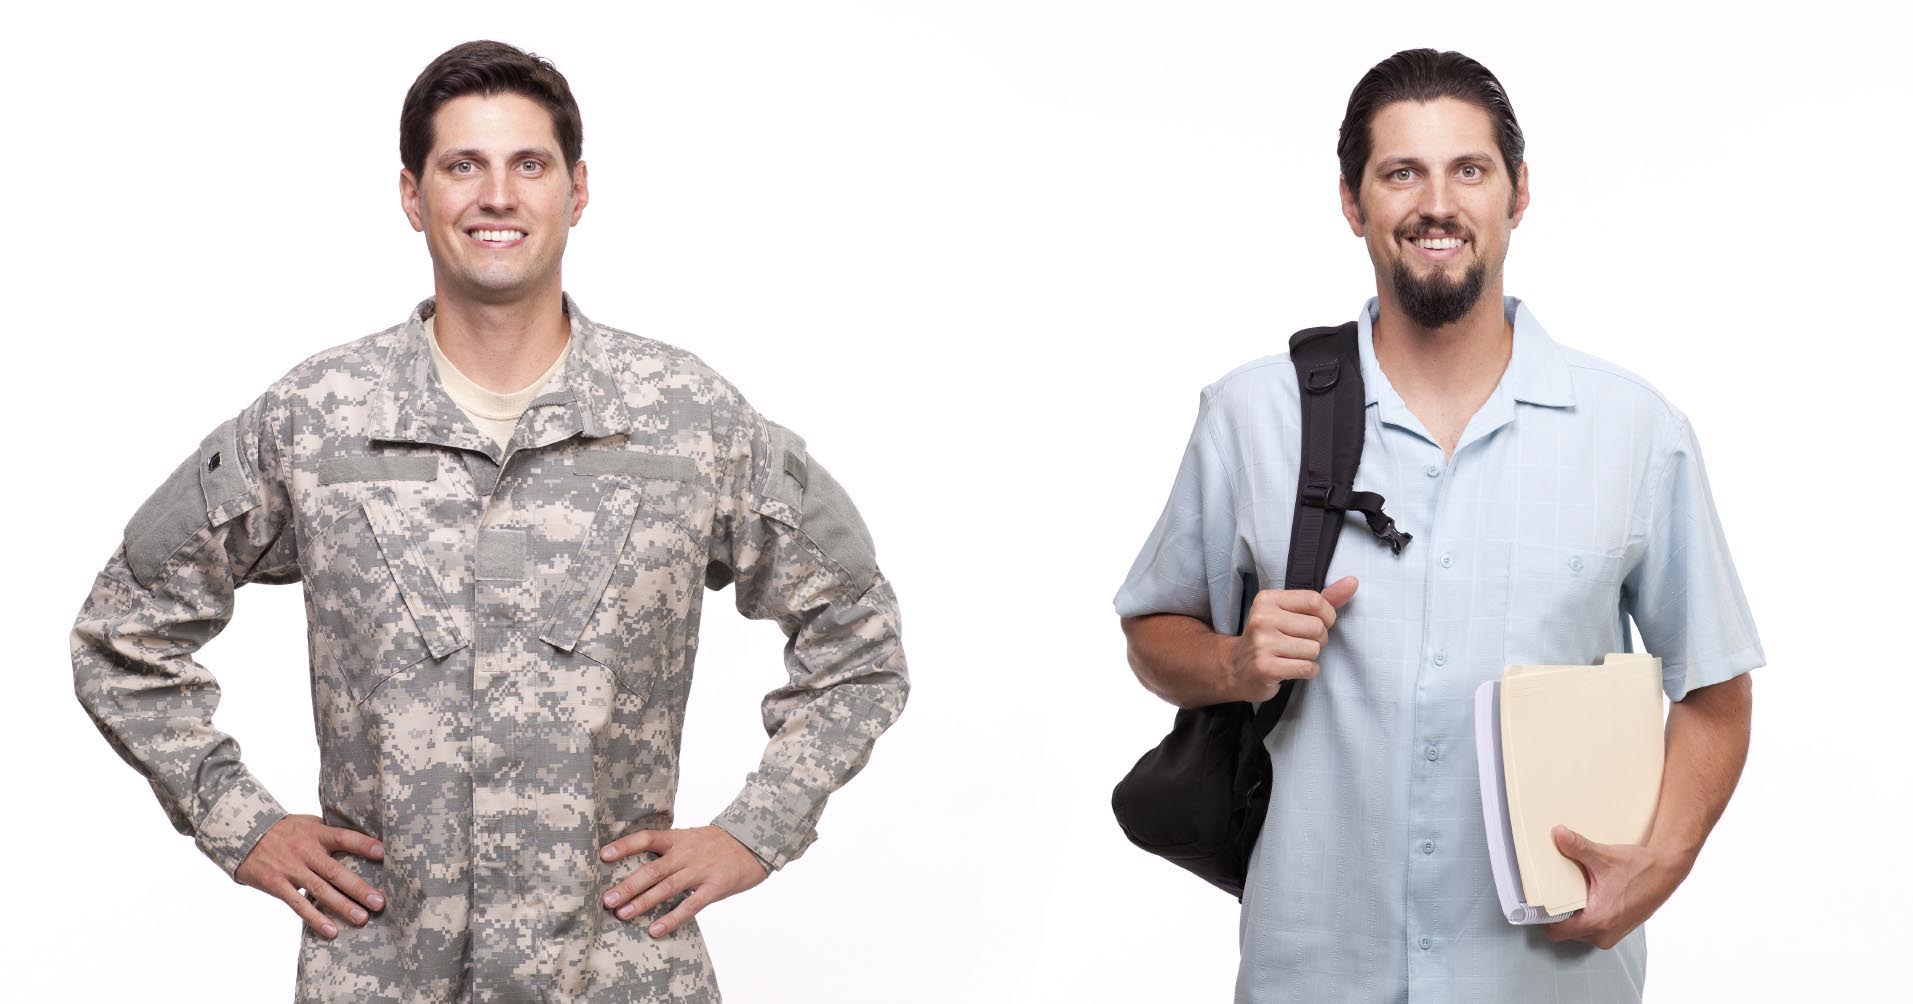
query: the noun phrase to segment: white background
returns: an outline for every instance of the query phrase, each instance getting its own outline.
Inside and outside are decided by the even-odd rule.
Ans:
[[[1301,15],[1270,4],[873,2],[621,5],[615,14],[526,4],[197,12],[171,4],[5,16],[4,327],[16,429],[8,454],[6,636],[18,641],[6,729],[4,964],[12,1000],[274,1001],[290,997],[297,921],[281,903],[228,882],[168,825],[143,782],[108,750],[72,699],[66,628],[129,515],[202,436],[307,354],[398,322],[431,289],[427,256],[397,207],[396,122],[404,90],[430,58],[459,40],[492,36],[552,57],[580,96],[593,197],[566,258],[566,284],[592,318],[692,348],[810,443],[859,502],[902,599],[915,696],[864,774],[834,799],[808,856],[703,920],[731,1001],[1222,1001],[1233,986],[1235,903],[1125,844],[1107,812],[1108,787],[1167,727],[1171,712],[1132,681],[1109,600],[1162,506],[1203,385],[1305,326],[1348,319],[1374,287],[1366,256],[1337,213],[1333,143],[1349,89],[1372,63],[1405,46],[1456,47],[1486,62],[1507,85],[1528,137],[1534,202],[1513,243],[1507,278],[1557,339],[1639,371],[1691,415],[1771,666],[1756,673],[1754,746],[1738,793],[1689,881],[1651,923],[1650,1001],[1878,999],[1904,990],[1909,864],[1906,452],[1909,141],[1905,29],[1829,2],[1777,16],[1684,13],[1673,3],[1572,13],[1528,5],[1351,5]],[[249,764],[294,811],[314,811],[316,770],[298,588],[242,590],[238,618],[202,655],[227,686],[218,722],[242,740]],[[698,824],[727,802],[762,748],[755,702],[781,678],[776,629],[736,617],[713,595],[686,740],[679,819]]]

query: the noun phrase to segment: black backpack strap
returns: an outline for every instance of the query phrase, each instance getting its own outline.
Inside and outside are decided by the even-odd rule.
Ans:
[[[1328,569],[1347,511],[1361,511],[1371,532],[1398,554],[1411,538],[1383,512],[1384,500],[1379,494],[1353,490],[1363,444],[1366,404],[1355,321],[1338,326],[1305,329],[1291,337],[1290,348],[1300,390],[1301,446],[1297,492],[1284,589],[1323,589]],[[1272,729],[1290,699],[1294,681],[1288,681],[1256,713],[1256,728],[1264,737]]]

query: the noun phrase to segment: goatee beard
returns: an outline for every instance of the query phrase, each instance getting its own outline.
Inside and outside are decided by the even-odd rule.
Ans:
[[[1485,286],[1485,265],[1478,261],[1467,269],[1459,281],[1451,282],[1438,270],[1424,278],[1416,275],[1405,262],[1397,260],[1391,280],[1404,313],[1419,326],[1432,329],[1443,327],[1460,319],[1475,306]]]

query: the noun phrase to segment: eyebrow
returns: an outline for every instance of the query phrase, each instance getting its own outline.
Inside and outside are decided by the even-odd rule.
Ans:
[[[461,160],[472,160],[483,161],[487,159],[484,151],[474,148],[462,148],[446,151],[439,159],[440,164]],[[505,159],[513,161],[528,157],[535,157],[554,162],[557,158],[549,149],[541,147],[531,147],[516,150]]]
[[[1425,162],[1419,158],[1407,156],[1394,156],[1378,162],[1377,170],[1385,172],[1398,167],[1425,167]],[[1488,152],[1476,150],[1463,153],[1450,159],[1450,163],[1480,163],[1492,165],[1496,162],[1494,156]]]

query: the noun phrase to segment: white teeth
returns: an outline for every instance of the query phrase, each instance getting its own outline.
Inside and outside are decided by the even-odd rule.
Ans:
[[[502,242],[520,239],[524,236],[524,232],[513,230],[481,230],[473,231],[474,236],[480,240]]]
[[[1414,242],[1420,247],[1433,250],[1450,249],[1461,246],[1464,242],[1461,238],[1440,238],[1438,239],[1421,239]]]

